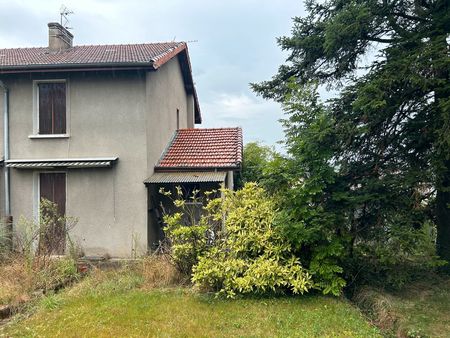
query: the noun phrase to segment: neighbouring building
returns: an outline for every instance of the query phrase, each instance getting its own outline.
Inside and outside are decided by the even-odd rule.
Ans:
[[[109,255],[115,257],[131,256],[133,249],[145,254],[161,237],[161,216],[158,210],[159,188],[181,185],[188,190],[193,187],[212,188],[224,184],[232,189],[233,173],[240,170],[242,158],[242,134],[240,128],[194,129],[194,124],[200,124],[202,120],[186,43],[180,42],[116,45],[72,46],[73,35],[58,23],[49,23],[48,47],[0,49],[0,105],[4,123],[0,129],[3,154],[3,163],[0,196],[0,211],[3,216],[12,216],[15,231],[20,216],[37,219],[41,198],[46,198],[58,204],[59,211],[80,219],[70,235],[89,256]]]

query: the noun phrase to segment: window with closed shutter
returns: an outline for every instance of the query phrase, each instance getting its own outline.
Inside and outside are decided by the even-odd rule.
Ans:
[[[39,83],[38,86],[39,114],[39,134],[66,134],[66,83],[62,82],[57,83]]]

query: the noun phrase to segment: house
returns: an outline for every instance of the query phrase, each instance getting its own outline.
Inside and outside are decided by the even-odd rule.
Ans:
[[[49,23],[48,47],[0,49],[0,110],[3,117],[2,138],[3,160],[0,200],[0,211],[3,216],[12,216],[14,229],[21,232],[19,216],[37,219],[41,199],[46,198],[58,204],[59,211],[80,219],[70,235],[89,256],[108,255],[118,257],[129,257],[133,250],[143,253],[147,252],[159,238],[160,224],[154,220],[159,186],[180,184],[186,186],[194,184],[204,187],[217,186],[222,183],[232,188],[233,173],[240,169],[242,153],[242,134],[239,128],[205,129],[194,129],[194,125],[203,122],[193,79],[187,45],[182,42],[118,45],[73,46],[73,35],[59,23]]]
[[[163,224],[162,219],[163,211],[173,211],[173,202],[158,191],[162,188],[166,191],[171,191],[175,195],[176,187],[180,187],[185,201],[190,201],[196,190],[200,192],[199,196],[204,202],[193,206],[195,210],[190,210],[198,215],[205,201],[204,193],[219,189],[222,185],[230,189],[234,189],[234,172],[239,171],[242,161],[242,132],[240,128],[215,128],[211,129],[181,129],[176,131],[171,141],[154,168],[154,174],[144,181],[148,188],[149,200],[149,231],[153,231],[150,237],[154,239],[153,245],[157,245],[164,236],[162,229]]]

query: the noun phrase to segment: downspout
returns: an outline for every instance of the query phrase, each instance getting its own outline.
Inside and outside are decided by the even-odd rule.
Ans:
[[[10,168],[6,167],[6,161],[9,160],[9,149],[10,151],[9,142],[9,90],[2,80],[0,80],[0,87],[2,87],[4,92],[4,97],[3,101],[4,105],[3,110],[3,117],[4,141],[3,139],[4,147],[4,162],[5,166],[4,171],[4,181],[5,187],[4,185],[5,201],[5,216],[9,217],[11,213],[10,206]]]

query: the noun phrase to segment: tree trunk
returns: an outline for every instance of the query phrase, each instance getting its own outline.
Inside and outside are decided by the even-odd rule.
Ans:
[[[435,78],[439,79],[439,83],[435,90],[435,101],[438,116],[437,120],[445,126],[449,124],[447,111],[443,111],[448,107],[444,103],[450,97],[449,74],[449,69],[445,66],[449,63],[443,61],[448,59],[448,45],[447,41],[448,27],[447,21],[437,20],[435,16],[441,17],[442,13],[448,13],[449,7],[449,1],[440,1],[436,3],[433,23],[431,41],[432,41],[438,62],[433,62],[433,67],[435,70]],[[437,238],[436,247],[438,255],[449,262],[445,270],[450,273],[450,150],[448,147],[448,140],[444,141],[440,140],[442,149],[440,155],[442,163],[442,167],[438,174],[436,205],[437,231]]]
[[[450,192],[450,161],[445,161],[446,168],[446,172],[444,175],[442,182],[442,186],[438,189],[436,199],[437,232],[437,252],[440,257],[450,262]],[[450,271],[449,265],[445,270]]]

